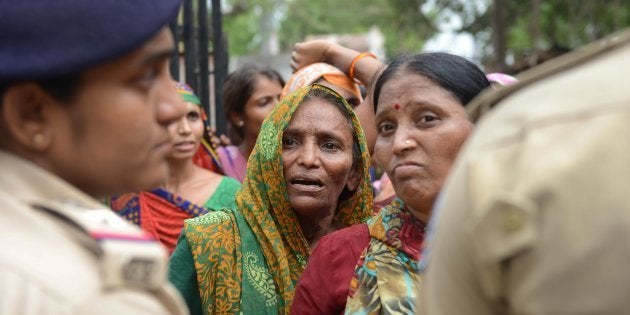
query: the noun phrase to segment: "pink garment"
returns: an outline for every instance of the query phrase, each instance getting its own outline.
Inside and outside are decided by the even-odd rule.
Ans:
[[[238,180],[242,183],[244,180],[246,174],[247,160],[243,155],[238,147],[234,146],[228,146],[224,147],[219,147],[217,151],[218,151],[219,158],[223,168],[224,175],[234,178]]]
[[[381,209],[389,204],[397,197],[392,183],[390,179],[386,173],[384,173],[379,180],[378,186],[378,192],[374,198],[374,214],[378,213]]]
[[[502,86],[504,86],[516,83],[519,81],[515,78],[509,75],[501,73],[490,73],[486,75],[487,79],[492,83],[496,83]]]

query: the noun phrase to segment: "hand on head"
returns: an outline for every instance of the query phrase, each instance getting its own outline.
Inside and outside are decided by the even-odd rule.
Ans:
[[[338,45],[332,42],[324,40],[314,40],[295,44],[291,57],[290,65],[294,72],[295,72],[304,67],[314,63],[323,62],[329,62],[330,58],[330,51],[333,47]]]

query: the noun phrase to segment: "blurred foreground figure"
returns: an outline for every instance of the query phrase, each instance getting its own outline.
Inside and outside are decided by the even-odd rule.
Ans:
[[[630,132],[630,93],[625,75],[630,66],[630,30],[626,31],[518,77],[521,82],[472,102],[472,117],[478,117],[481,110],[497,105],[480,123],[459,157],[434,212],[429,246],[425,255],[426,271],[423,308],[423,314],[437,315],[456,314],[534,314],[540,315],[587,314],[630,314],[630,272],[627,265],[630,254]]]
[[[0,314],[187,314],[183,301],[166,280],[167,263],[166,250],[151,238],[123,220],[96,200],[107,195],[153,188],[163,182],[168,174],[167,156],[173,148],[167,126],[184,115],[184,107],[170,81],[168,60],[174,49],[173,39],[166,25],[178,12],[179,0],[94,1],[0,1],[0,169]]]

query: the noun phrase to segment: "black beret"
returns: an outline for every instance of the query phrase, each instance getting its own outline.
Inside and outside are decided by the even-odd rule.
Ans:
[[[0,80],[36,79],[77,73],[130,52],[148,40],[177,15],[181,0],[0,0]]]

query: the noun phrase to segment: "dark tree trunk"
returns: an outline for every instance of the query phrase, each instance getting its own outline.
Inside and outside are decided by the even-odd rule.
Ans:
[[[529,28],[531,42],[531,46],[532,50],[531,55],[528,61],[530,67],[538,64],[539,56],[541,47],[540,46],[540,38],[541,34],[540,29],[540,0],[532,0],[531,9],[532,9],[532,13]]]
[[[493,32],[492,37],[493,48],[494,54],[493,71],[505,72],[506,68],[506,32],[507,26],[505,21],[506,11],[506,5],[505,0],[493,0],[492,25]]]

